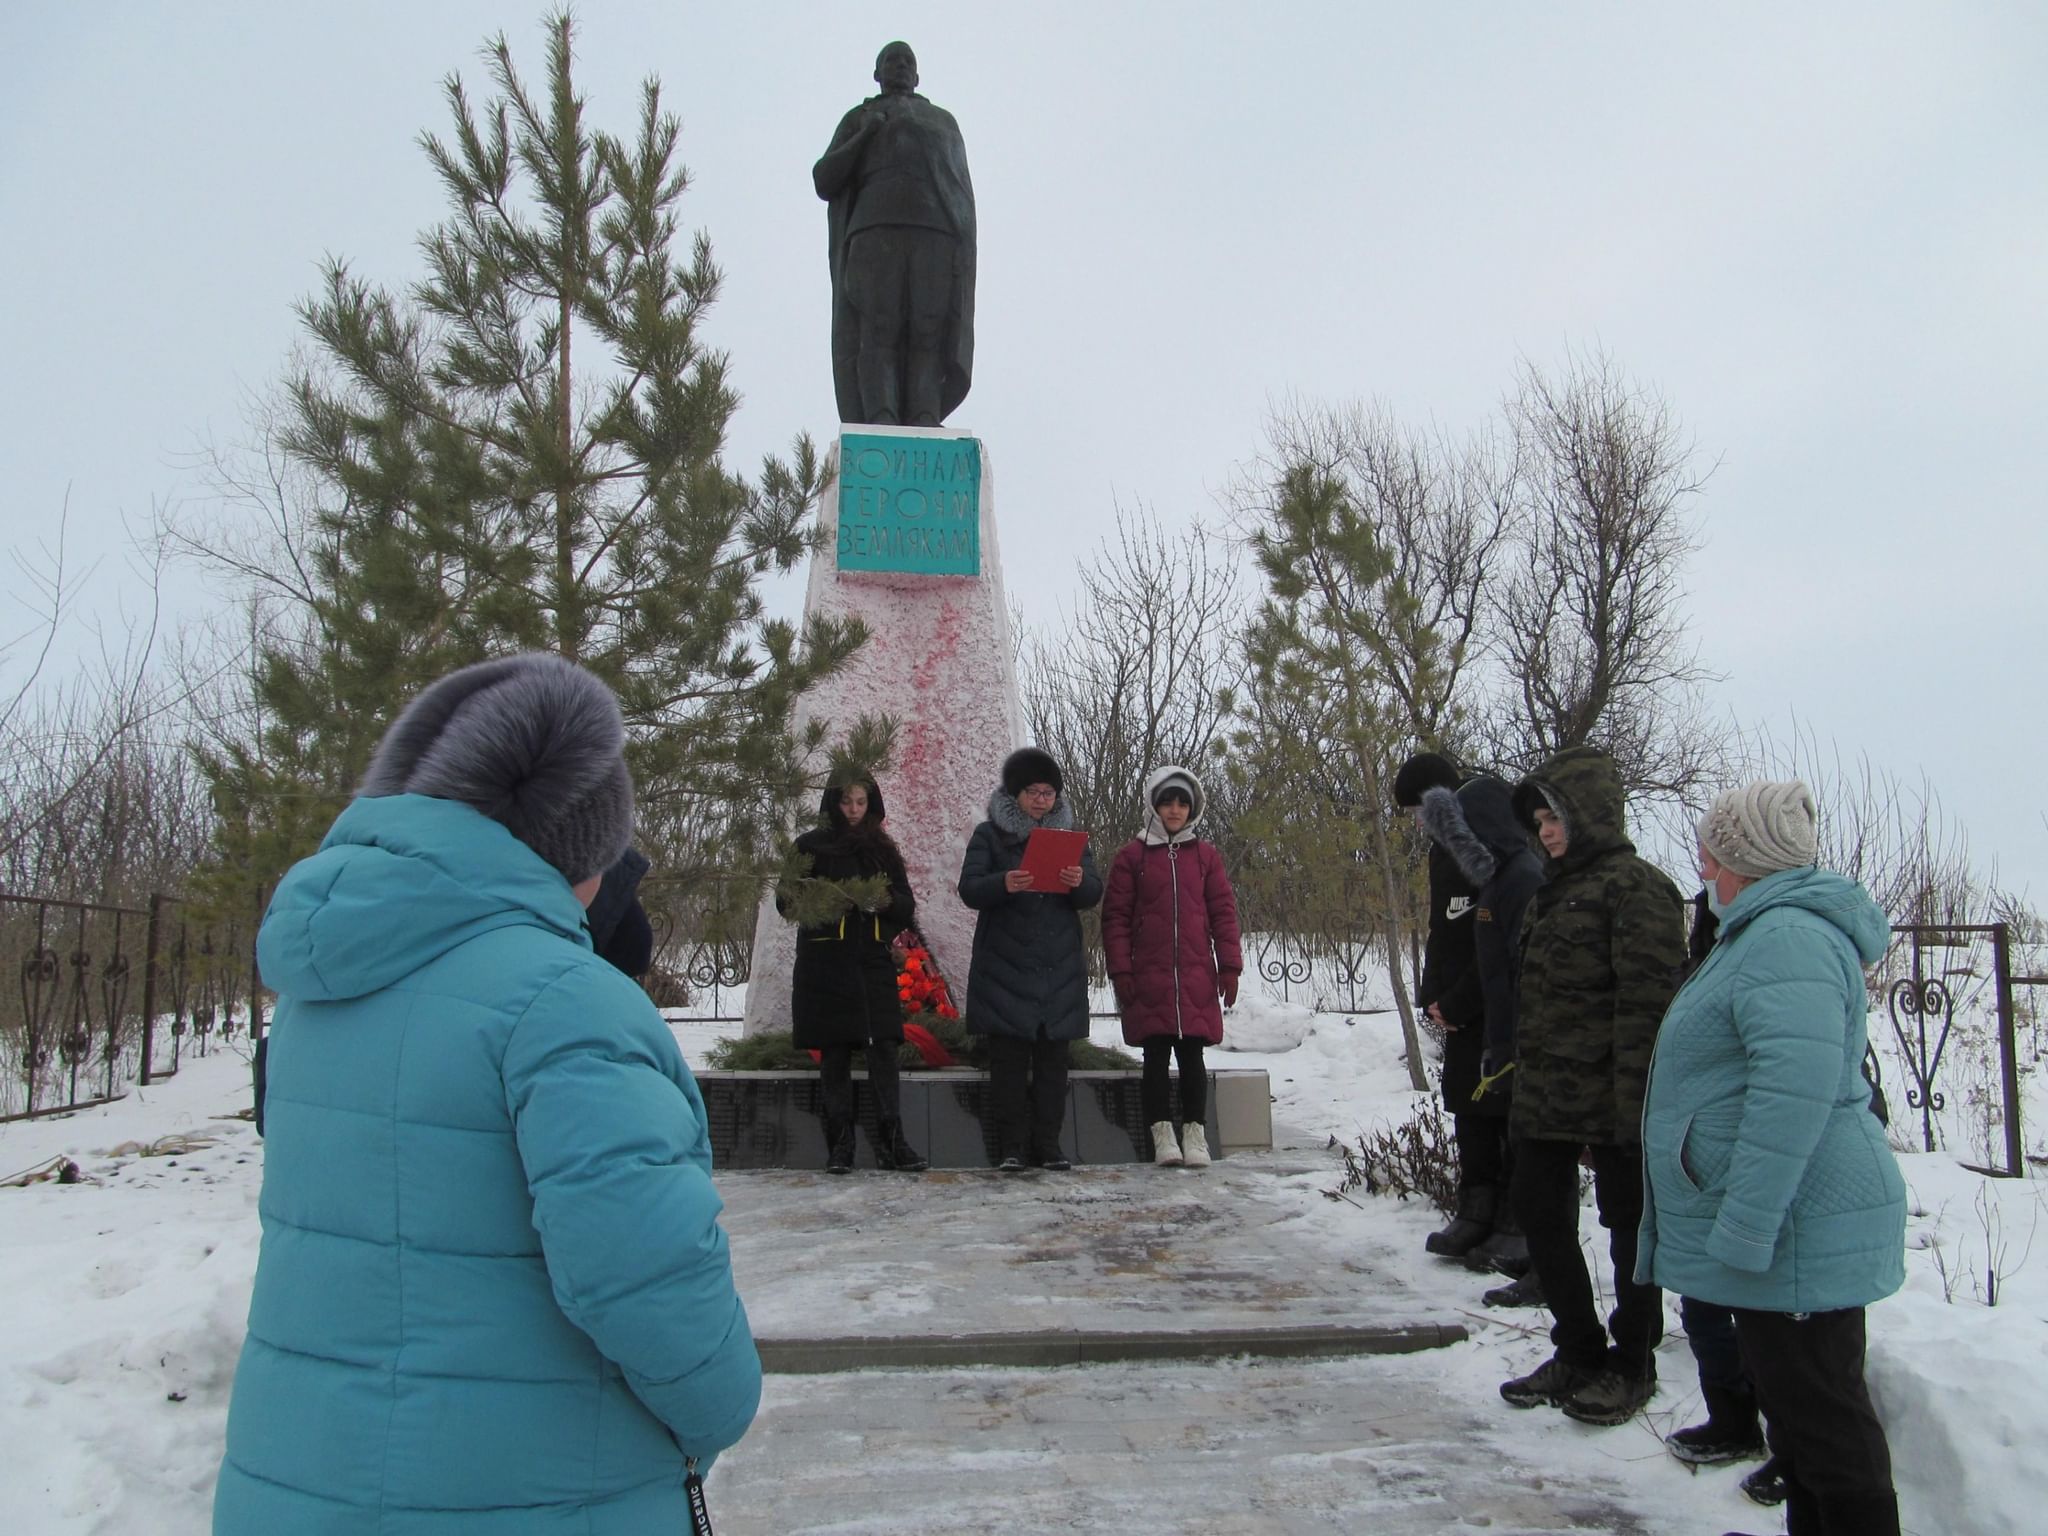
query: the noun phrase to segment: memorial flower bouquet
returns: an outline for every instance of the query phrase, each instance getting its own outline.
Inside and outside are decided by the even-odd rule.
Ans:
[[[906,930],[894,943],[898,967],[897,988],[903,1011],[905,1042],[916,1049],[928,1067],[952,1066],[954,1058],[922,1019],[958,1021],[959,1015],[945,980],[928,949],[914,930]]]

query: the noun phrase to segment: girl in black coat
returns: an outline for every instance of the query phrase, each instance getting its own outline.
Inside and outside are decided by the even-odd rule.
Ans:
[[[1030,1163],[1058,1172],[1070,1165],[1060,1145],[1064,1122],[1069,1042],[1088,1035],[1089,1009],[1086,959],[1078,913],[1101,901],[1104,884],[1085,844],[1079,863],[1060,871],[1056,888],[1036,888],[1020,865],[1031,830],[1074,827],[1058,765],[1041,749],[1026,747],[1010,755],[988,807],[988,819],[976,827],[965,854],[957,891],[978,915],[972,951],[966,1017],[968,1031],[989,1037],[990,1088],[1000,1169],[1015,1173]]]
[[[874,1151],[879,1168],[923,1172],[929,1163],[908,1143],[901,1126],[898,1059],[904,1029],[892,940],[912,923],[915,905],[902,855],[883,827],[885,811],[879,787],[869,776],[826,787],[821,800],[820,825],[795,839],[807,880],[838,885],[867,881],[860,904],[842,903],[835,916],[800,927],[792,978],[793,1042],[797,1048],[819,1051],[828,1173],[849,1173],[854,1160],[856,1119],[852,1064],[854,1048],[863,1046],[879,1125]],[[787,883],[777,890],[777,910],[789,918],[799,897]]]

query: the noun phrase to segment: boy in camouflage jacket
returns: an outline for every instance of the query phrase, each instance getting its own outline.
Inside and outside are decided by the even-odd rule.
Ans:
[[[1547,881],[1531,901],[1519,938],[1518,1029],[1510,1128],[1517,1149],[1511,1196],[1554,1319],[1555,1356],[1536,1371],[1501,1385],[1503,1399],[1520,1408],[1552,1404],[1584,1423],[1626,1422],[1654,1393],[1654,1350],[1662,1334],[1662,1294],[1634,1281],[1636,1235],[1643,1207],[1640,1125],[1647,1072],[1661,1018],[1678,984],[1686,953],[1682,897],[1668,876],[1637,856],[1624,827],[1622,787],[1611,756],[1579,746],[1561,752],[1516,788],[1515,812],[1548,854]],[[1609,1229],[1617,1305],[1603,1328],[1578,1240],[1578,1171],[1582,1155],[1593,1171],[1599,1220]]]

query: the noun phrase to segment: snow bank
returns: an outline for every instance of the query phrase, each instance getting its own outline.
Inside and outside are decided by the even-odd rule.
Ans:
[[[1237,1053],[1284,1053],[1295,1049],[1306,1039],[1317,1016],[1307,1006],[1251,992],[1241,992],[1237,1005],[1226,1014],[1222,1049]]]

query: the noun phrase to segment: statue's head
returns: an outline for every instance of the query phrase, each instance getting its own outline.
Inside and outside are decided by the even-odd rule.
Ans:
[[[906,42],[894,41],[886,45],[878,55],[873,79],[885,91],[912,91],[919,80],[914,52]]]

